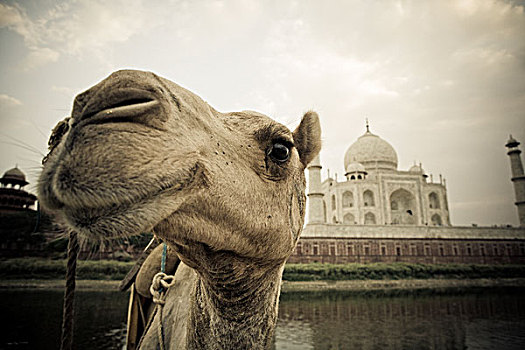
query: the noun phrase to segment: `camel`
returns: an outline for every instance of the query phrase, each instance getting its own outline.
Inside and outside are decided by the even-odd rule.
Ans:
[[[162,340],[169,349],[267,349],[270,345],[276,322],[283,266],[295,247],[303,226],[305,211],[305,167],[320,152],[320,124],[316,112],[306,112],[294,132],[263,114],[251,111],[220,113],[194,94],[170,81],[149,72],[122,69],[76,97],[70,118],[58,126],[59,134],[51,137],[49,154],[39,179],[38,190],[41,205],[59,215],[70,228],[86,239],[102,241],[151,231],[168,245],[169,255],[181,260],[175,272],[175,283],[166,293],[163,317],[155,313],[140,344],[140,349],[152,349],[158,346],[158,326],[163,324]]]

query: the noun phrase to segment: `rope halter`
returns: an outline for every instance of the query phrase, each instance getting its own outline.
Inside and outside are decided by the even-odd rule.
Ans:
[[[150,287],[150,292],[153,297],[153,301],[157,304],[164,305],[165,301],[164,300],[164,292],[168,289],[175,284],[174,275],[168,275],[163,272],[158,272],[153,278],[152,283]]]

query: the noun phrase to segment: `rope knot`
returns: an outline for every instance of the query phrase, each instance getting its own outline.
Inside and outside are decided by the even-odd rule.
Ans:
[[[153,278],[152,283],[150,287],[150,292],[153,297],[153,301],[157,304],[164,305],[165,301],[164,300],[165,293],[169,288],[175,284],[174,275],[168,275],[163,272],[158,272]]]
[[[163,320],[162,313],[163,307],[165,303],[165,299],[166,293],[169,288],[175,284],[175,280],[173,275],[168,275],[163,272],[158,272],[153,278],[152,283],[150,287],[150,292],[153,297],[153,302],[157,304],[157,308],[159,313],[159,318],[158,335],[160,350],[164,350],[165,349],[163,329]],[[166,248],[164,248],[163,261],[165,258],[165,254]],[[162,270],[164,270],[164,266],[162,266]]]

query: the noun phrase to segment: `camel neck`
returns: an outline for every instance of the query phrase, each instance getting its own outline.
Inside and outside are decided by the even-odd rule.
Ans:
[[[252,265],[233,264],[218,271],[199,272],[195,288],[195,296],[190,313],[190,327],[192,331],[187,333],[188,349],[265,349],[269,348],[277,318],[278,303],[282,273],[284,264],[277,266],[261,268]]]

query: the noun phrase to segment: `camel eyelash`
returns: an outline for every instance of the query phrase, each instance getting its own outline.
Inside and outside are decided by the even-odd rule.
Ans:
[[[288,139],[282,138],[275,138],[277,139],[273,139],[271,143],[273,144],[278,143],[279,143],[287,147],[291,150],[294,146],[295,147],[293,142]]]
[[[279,142],[288,146],[294,147],[293,141],[290,132],[286,129],[282,129],[285,127],[266,126],[254,132],[254,136],[256,140],[258,140],[261,144],[268,143],[272,143]]]

